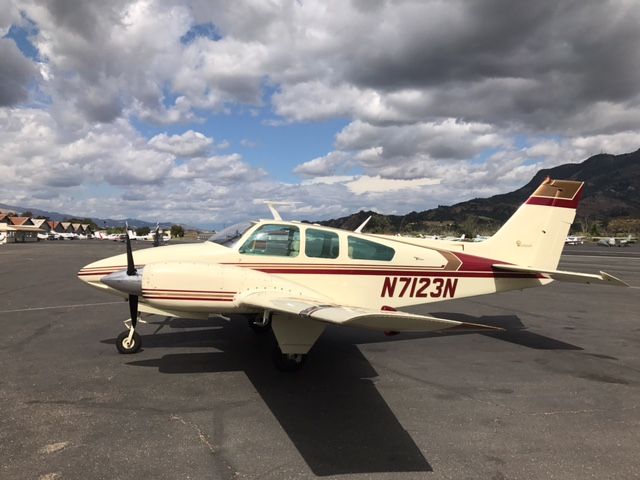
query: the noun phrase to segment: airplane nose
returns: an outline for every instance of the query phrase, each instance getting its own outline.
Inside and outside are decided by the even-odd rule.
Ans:
[[[98,261],[89,264],[81,268],[77,275],[80,280],[95,286],[102,286],[95,284],[103,277],[112,273],[123,269],[122,264],[115,266],[107,264],[103,261]]]
[[[99,280],[104,284],[112,288],[121,292],[133,295],[142,295],[142,282],[143,268],[139,268],[134,275],[127,275],[126,270],[119,271],[106,275]]]

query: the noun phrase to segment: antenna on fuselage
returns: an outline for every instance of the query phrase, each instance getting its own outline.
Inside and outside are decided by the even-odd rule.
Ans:
[[[364,227],[365,227],[372,217],[373,216],[369,216],[361,225],[354,230],[354,233],[361,233]]]
[[[286,206],[290,205],[294,205],[299,202],[270,201],[264,201],[260,203],[266,204],[270,211],[273,216],[274,221],[275,220],[280,221],[283,219],[275,207],[277,205],[282,205]]]

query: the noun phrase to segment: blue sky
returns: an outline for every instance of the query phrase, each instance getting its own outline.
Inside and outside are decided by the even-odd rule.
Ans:
[[[568,3],[559,9],[556,2],[537,2],[514,8],[510,1],[392,2],[209,2],[159,0],[85,1],[78,5],[33,0],[5,3],[0,9],[0,83],[0,175],[6,179],[0,202],[91,216],[168,221],[208,227],[266,215],[262,199],[293,202],[283,210],[289,218],[321,219],[345,215],[363,208],[398,214],[507,191],[527,183],[538,169],[583,160],[599,152],[622,153],[639,148],[640,102],[640,14],[632,1]]]

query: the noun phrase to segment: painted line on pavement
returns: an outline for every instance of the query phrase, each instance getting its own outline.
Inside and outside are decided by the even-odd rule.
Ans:
[[[0,311],[0,314],[7,313],[12,313],[34,311],[55,309],[74,308],[82,307],[99,306],[117,304],[122,304],[124,301],[114,301],[112,302],[93,303],[85,304],[76,304],[55,306],[43,307],[34,307],[19,309],[8,310],[4,310]]]

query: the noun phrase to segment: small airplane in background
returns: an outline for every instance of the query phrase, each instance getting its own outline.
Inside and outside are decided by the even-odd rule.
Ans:
[[[131,240],[148,241],[154,242],[154,246],[158,246],[166,243],[170,241],[171,237],[168,232],[164,234],[160,229],[159,224],[157,224],[154,230],[145,235],[137,235],[135,231],[127,228],[127,235]]]
[[[597,243],[598,246],[612,247],[616,246],[621,247],[625,247],[632,244],[636,243],[637,240],[631,235],[626,236],[628,237],[604,237],[599,239]]]
[[[565,245],[583,245],[584,243],[584,236],[568,236],[565,241]]]
[[[139,250],[133,255],[130,238],[126,237],[126,253],[91,263],[79,270],[78,277],[91,286],[128,299],[130,319],[124,322],[128,329],[117,336],[116,345],[120,353],[134,353],[140,350],[142,341],[137,329],[139,312],[164,316],[206,319],[211,315],[245,314],[251,328],[258,332],[272,330],[276,339],[274,358],[277,368],[288,372],[300,368],[306,356],[327,325],[355,326],[387,333],[452,330],[493,331],[494,327],[404,312],[405,307],[545,285],[557,281],[628,286],[624,282],[606,273],[588,274],[557,270],[564,243],[584,187],[582,182],[546,179],[495,235],[481,242],[459,242],[363,233],[361,227],[353,231],[283,220],[271,205],[274,218],[229,227],[202,243]]]

